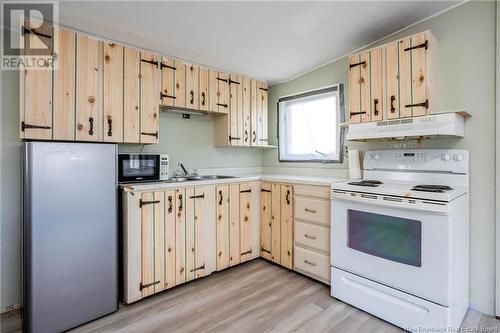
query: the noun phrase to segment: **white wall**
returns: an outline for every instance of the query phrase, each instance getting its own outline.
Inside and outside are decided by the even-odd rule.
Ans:
[[[397,148],[405,144],[423,148],[446,148],[467,149],[471,151],[471,192],[470,289],[470,303],[471,307],[487,314],[494,314],[495,250],[495,83],[495,1],[473,1],[410,28],[380,42],[380,44],[426,30],[430,29],[439,41],[440,52],[439,61],[441,69],[441,93],[442,111],[463,109],[469,112],[473,117],[466,122],[466,137],[462,139],[444,139],[426,140],[422,142],[392,143],[348,143],[348,145],[364,150],[376,148],[389,149]],[[278,97],[338,83],[344,83],[346,102],[348,94],[348,65],[347,58],[343,58],[287,83],[271,87],[269,91],[270,127],[269,135],[271,144],[276,144],[276,105]],[[265,153],[263,160],[264,169],[282,170],[288,173],[302,173],[306,170],[318,174],[338,175],[339,169],[347,168],[347,162],[341,165],[323,165],[278,163],[276,151]]]

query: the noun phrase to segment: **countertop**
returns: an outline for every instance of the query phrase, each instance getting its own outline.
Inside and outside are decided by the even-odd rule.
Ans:
[[[253,181],[265,181],[305,185],[330,186],[334,183],[343,181],[346,179],[330,177],[316,177],[308,176],[288,175],[266,174],[261,175],[247,175],[235,176],[235,178],[228,178],[211,180],[176,182],[171,182],[167,181],[161,182],[135,183],[121,184],[120,187],[130,191],[152,191],[176,188],[199,186],[203,186],[224,184],[237,183]]]

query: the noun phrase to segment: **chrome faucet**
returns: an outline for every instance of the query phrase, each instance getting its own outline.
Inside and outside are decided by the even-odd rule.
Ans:
[[[178,165],[181,169],[183,174],[183,176],[188,177],[197,176],[198,174],[196,169],[193,169],[191,173],[187,170],[181,162],[179,162]],[[178,169],[176,173],[178,176],[181,173]]]

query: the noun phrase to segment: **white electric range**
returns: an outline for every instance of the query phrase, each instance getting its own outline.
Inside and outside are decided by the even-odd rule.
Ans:
[[[363,180],[337,183],[332,185],[331,270],[331,295],[410,331],[420,331],[424,329],[455,329],[459,327],[468,308],[469,294],[469,152],[464,150],[427,150],[398,150],[370,151],[365,154]]]

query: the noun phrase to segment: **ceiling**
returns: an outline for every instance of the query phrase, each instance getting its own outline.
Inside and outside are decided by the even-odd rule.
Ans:
[[[77,1],[61,2],[59,8],[60,24],[86,32],[196,63],[250,76],[273,84],[288,80],[370,43],[413,23],[456,5],[463,1],[324,1],[320,2],[302,1],[287,2],[279,1],[216,2],[126,1]]]

